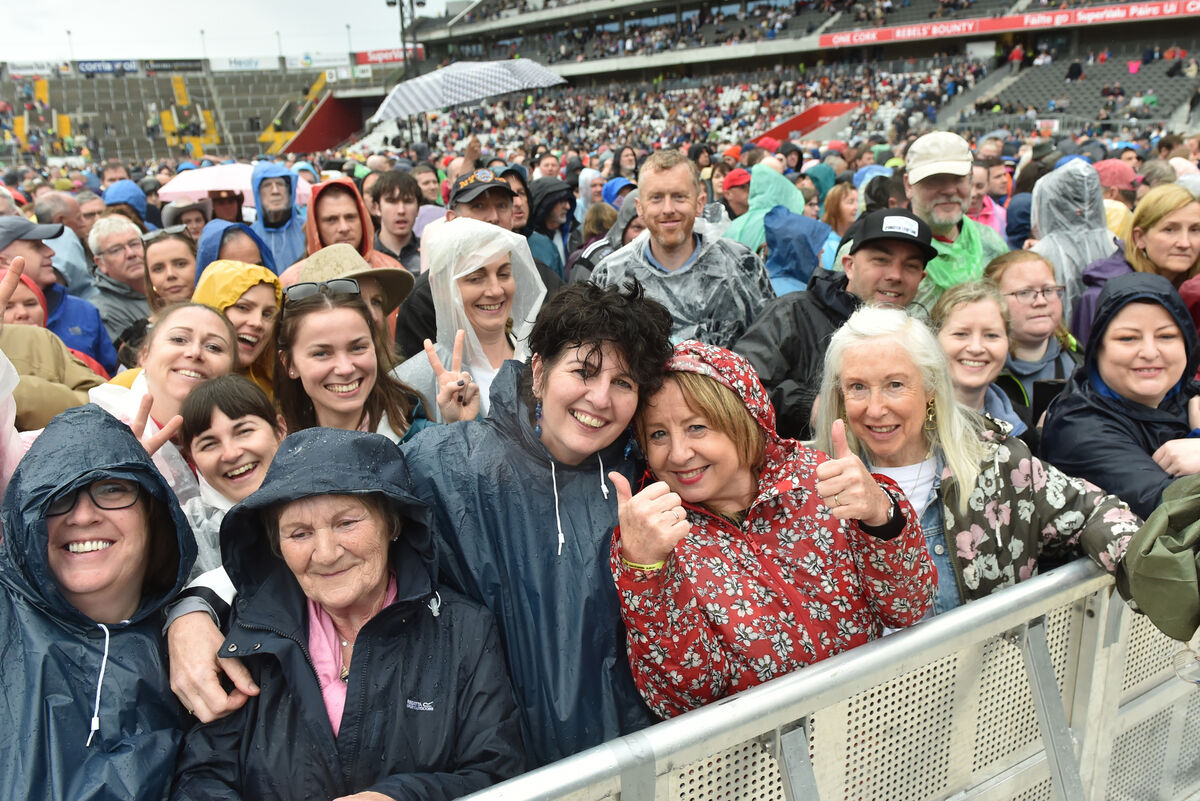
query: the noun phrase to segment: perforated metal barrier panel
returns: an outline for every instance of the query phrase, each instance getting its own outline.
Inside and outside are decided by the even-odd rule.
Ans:
[[[1087,564],[1078,563],[753,690],[470,796],[477,800],[594,799],[697,801],[925,801],[929,800],[1042,801],[1058,798],[1122,801],[1179,801],[1200,797],[1200,691],[1175,678],[1170,659],[1179,646],[1110,595],[1110,581]],[[791,736],[798,721],[807,726]]]

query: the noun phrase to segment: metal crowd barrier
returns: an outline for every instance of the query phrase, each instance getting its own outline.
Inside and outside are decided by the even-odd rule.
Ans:
[[[907,801],[945,800],[1018,801],[1109,799],[1116,801],[1200,799],[1200,690],[1176,678],[1170,658],[1182,646],[1159,633],[1146,618],[1133,614],[1113,592],[1111,579],[1088,560],[1078,561],[913,627],[690,713],[605,744],[469,796],[472,801],[589,801],[598,799],[696,801]]]

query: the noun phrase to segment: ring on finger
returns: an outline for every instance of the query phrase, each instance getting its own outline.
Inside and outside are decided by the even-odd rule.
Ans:
[[[840,506],[841,506],[840,500],[837,493],[833,496],[834,505],[835,507]]]
[[[680,518],[676,509],[673,508],[668,510],[673,516],[675,522],[679,522]]]

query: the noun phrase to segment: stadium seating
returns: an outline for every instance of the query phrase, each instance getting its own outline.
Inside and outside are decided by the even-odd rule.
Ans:
[[[1017,80],[998,94],[1001,105],[1011,102],[1022,112],[1031,105],[1040,112],[1047,112],[1050,99],[1058,101],[1065,97],[1070,101],[1064,113],[1094,119],[1103,102],[1101,89],[1119,82],[1129,100],[1139,91],[1155,90],[1158,100],[1158,111],[1138,115],[1142,119],[1162,119],[1190,98],[1197,82],[1182,76],[1171,78],[1164,76],[1171,62],[1159,61],[1141,67],[1132,75],[1126,61],[1111,61],[1104,64],[1084,64],[1085,80],[1068,83],[1064,80],[1070,60],[1059,60],[1045,66],[1026,68]],[[1125,119],[1125,113],[1112,114],[1113,119]],[[1057,110],[1061,111],[1061,103],[1056,102]]]

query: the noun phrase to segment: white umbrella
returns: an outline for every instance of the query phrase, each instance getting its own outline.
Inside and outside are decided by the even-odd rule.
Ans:
[[[178,174],[159,189],[159,197],[165,201],[182,200],[199,200],[207,196],[209,191],[222,190],[230,190],[242,192],[245,205],[254,207],[254,199],[251,182],[253,166],[249,164],[238,164],[218,165],[187,170]],[[294,180],[298,181],[296,203],[300,206],[307,205],[311,196],[311,189],[306,181],[294,176]]]
[[[395,87],[368,122],[376,123],[481,100],[490,97],[527,89],[545,87],[565,83],[565,79],[534,61],[526,58],[500,61],[478,62],[457,62],[428,74],[402,82]]]

